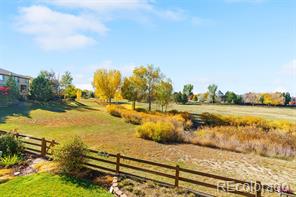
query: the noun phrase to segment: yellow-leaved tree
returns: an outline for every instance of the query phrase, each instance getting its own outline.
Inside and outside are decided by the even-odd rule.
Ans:
[[[106,99],[110,104],[113,97],[114,98],[116,94],[119,90],[121,82],[121,75],[120,71],[116,70],[98,69],[94,74],[93,82],[93,86],[95,90],[95,96],[100,98],[102,99]]]
[[[76,99],[79,100],[81,99],[82,95],[82,90],[81,89],[77,89],[76,94]]]

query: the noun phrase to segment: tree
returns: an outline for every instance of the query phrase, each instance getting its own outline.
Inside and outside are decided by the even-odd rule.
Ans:
[[[176,92],[173,94],[174,100],[175,102],[179,104],[186,104],[188,102],[188,98],[186,94],[184,94],[181,92]]]
[[[254,105],[255,104],[261,103],[260,100],[262,101],[262,99],[260,99],[261,95],[260,94],[252,93],[254,92],[250,92],[248,93],[247,93],[243,95],[243,99],[244,103],[250,104]]]
[[[70,72],[68,71],[66,71],[62,76],[60,82],[60,84],[62,89],[66,89],[68,86],[72,85],[73,79],[73,78]]]
[[[79,100],[81,99],[82,95],[82,90],[78,89],[76,91],[76,99]]]
[[[98,97],[105,99],[107,99],[108,102],[111,103],[112,97],[113,99],[117,91],[119,91],[120,86],[121,82],[121,75],[120,71],[116,70],[112,70],[100,69],[94,73],[93,85],[95,89],[95,95]]]
[[[287,93],[283,93],[284,101],[285,99],[284,104],[287,105],[291,102],[292,99],[291,96],[289,92],[285,92]]]
[[[216,93],[218,86],[214,84],[212,84],[208,86],[208,91],[209,95],[208,99],[210,103],[215,103],[216,101]]]
[[[138,81],[142,84],[145,84],[144,87],[143,91],[149,105],[148,109],[151,111],[151,106],[153,99],[154,101],[155,93],[155,89],[157,85],[160,81],[162,77],[161,73],[159,69],[160,68],[155,68],[154,66],[150,64],[151,65],[147,65],[147,67],[142,66],[135,68],[133,73],[137,80]]]
[[[156,99],[160,106],[161,106],[162,112],[164,111],[164,106],[166,110],[169,103],[170,102],[172,97],[173,87],[172,82],[169,80],[162,80],[156,87]]]
[[[9,102],[13,102],[17,100],[19,97],[19,90],[16,83],[15,78],[14,80],[13,76],[9,76],[8,80],[6,81],[6,85],[8,88],[8,93],[7,98]]]
[[[186,84],[185,86],[184,84],[183,90],[183,94],[186,94],[189,98],[189,96],[193,95],[193,91],[192,93],[194,86],[191,84]]]
[[[70,99],[75,99],[77,95],[77,90],[75,86],[73,85],[69,85],[69,87],[68,85],[64,91],[64,97]]]
[[[224,103],[225,101],[225,96],[222,91],[219,90],[217,94],[217,101],[221,103]]]
[[[31,97],[33,100],[42,101],[49,101],[53,96],[52,87],[50,81],[44,75],[40,74],[38,74],[40,75],[36,77],[38,78],[33,79],[31,86],[30,93]]]
[[[230,104],[232,104],[236,103],[237,97],[237,96],[234,92],[230,91],[227,91],[225,94],[225,101]]]
[[[132,109],[135,110],[136,102],[136,101],[140,101],[141,98],[142,100],[144,93],[145,85],[141,79],[137,77],[137,76],[134,72],[134,75],[130,77],[126,77],[121,88],[121,93],[123,97],[124,98],[130,100],[128,101],[132,101]]]
[[[40,71],[40,75],[49,80],[50,84],[51,88],[52,86],[52,91],[53,95],[58,96],[60,96],[60,84],[59,80],[56,76],[55,72],[54,71],[50,71],[42,70],[44,71]]]
[[[83,90],[82,93],[82,97],[86,99],[93,98],[94,96],[94,95],[93,91],[87,90]]]

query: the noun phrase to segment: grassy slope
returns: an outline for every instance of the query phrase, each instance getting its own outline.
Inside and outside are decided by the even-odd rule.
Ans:
[[[140,158],[152,160],[165,163],[173,164],[177,163],[183,166],[197,170],[247,180],[260,180],[267,184],[282,182],[287,182],[293,184],[296,190],[296,161],[287,161],[262,157],[257,155],[243,154],[187,144],[169,145],[159,144],[152,141],[144,140],[136,137],[134,130],[135,126],[130,124],[125,123],[119,118],[113,117],[106,113],[105,108],[96,104],[92,100],[81,102],[87,106],[77,103],[67,107],[63,106],[39,107],[41,106],[20,106],[17,108],[8,108],[5,110],[0,109],[0,129],[9,130],[16,129],[20,132],[56,140],[63,141],[72,136],[78,134],[91,147],[115,153],[119,152],[128,155]],[[189,108],[195,112],[200,108],[211,111],[219,109],[225,113],[229,110],[239,108],[246,113],[251,114],[253,107],[225,106],[177,106],[175,107]],[[278,113],[292,118],[296,110],[275,108],[259,108],[271,117],[276,118]],[[261,113],[256,106],[255,113]],[[234,110],[228,113],[239,113]],[[271,110],[269,113],[264,110]]]
[[[92,197],[111,197],[112,195],[103,189],[90,183],[86,181],[79,180],[72,178],[57,175],[53,175],[45,173],[37,174],[22,177],[18,177],[14,179],[0,185],[0,196],[8,196],[6,197],[15,196],[21,196],[25,197],[37,196],[52,197],[56,196],[71,197],[77,196]]]

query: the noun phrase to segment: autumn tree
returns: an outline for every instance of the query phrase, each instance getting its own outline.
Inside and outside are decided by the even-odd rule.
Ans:
[[[81,89],[77,89],[76,92],[76,99],[79,100],[81,99],[82,95],[82,90]]]
[[[123,84],[121,88],[121,91],[122,97],[132,102],[132,109],[135,110],[136,102],[136,101],[140,101],[143,97],[145,93],[145,89],[146,85],[144,81],[137,75],[136,71],[134,71],[133,75],[125,78]]]
[[[112,97],[113,99],[117,91],[119,91],[120,86],[121,82],[121,75],[120,71],[116,70],[98,69],[94,74],[93,82],[93,86],[95,90],[95,96],[105,99],[107,99],[108,102],[111,103]]]
[[[155,68],[154,66],[150,64],[151,65],[147,65],[147,67],[141,66],[134,69],[133,73],[135,77],[138,81],[141,81],[141,84],[146,84],[144,85],[143,86],[143,92],[146,97],[149,106],[148,108],[150,112],[151,110],[151,104],[155,97],[155,90],[157,85],[160,81],[162,77],[159,68]]]
[[[261,102],[263,103],[262,99],[260,95],[261,94],[252,93],[254,92],[251,92],[247,93],[243,95],[243,99],[244,103],[249,104],[253,104],[251,105],[257,104]]]
[[[172,97],[173,87],[171,80],[161,80],[159,84],[156,87],[156,99],[160,106],[161,106],[162,112],[164,111],[164,106],[166,110],[169,103],[170,102]]]
[[[215,103],[216,101],[216,93],[218,86],[214,84],[212,84],[208,86],[208,91],[209,95],[208,98],[210,103]]]

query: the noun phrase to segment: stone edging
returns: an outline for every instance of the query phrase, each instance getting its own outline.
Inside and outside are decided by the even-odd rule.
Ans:
[[[118,197],[127,197],[127,195],[125,194],[119,189],[118,184],[119,180],[118,182],[118,177],[114,176],[113,178],[112,185],[109,190],[109,192],[113,194]]]

